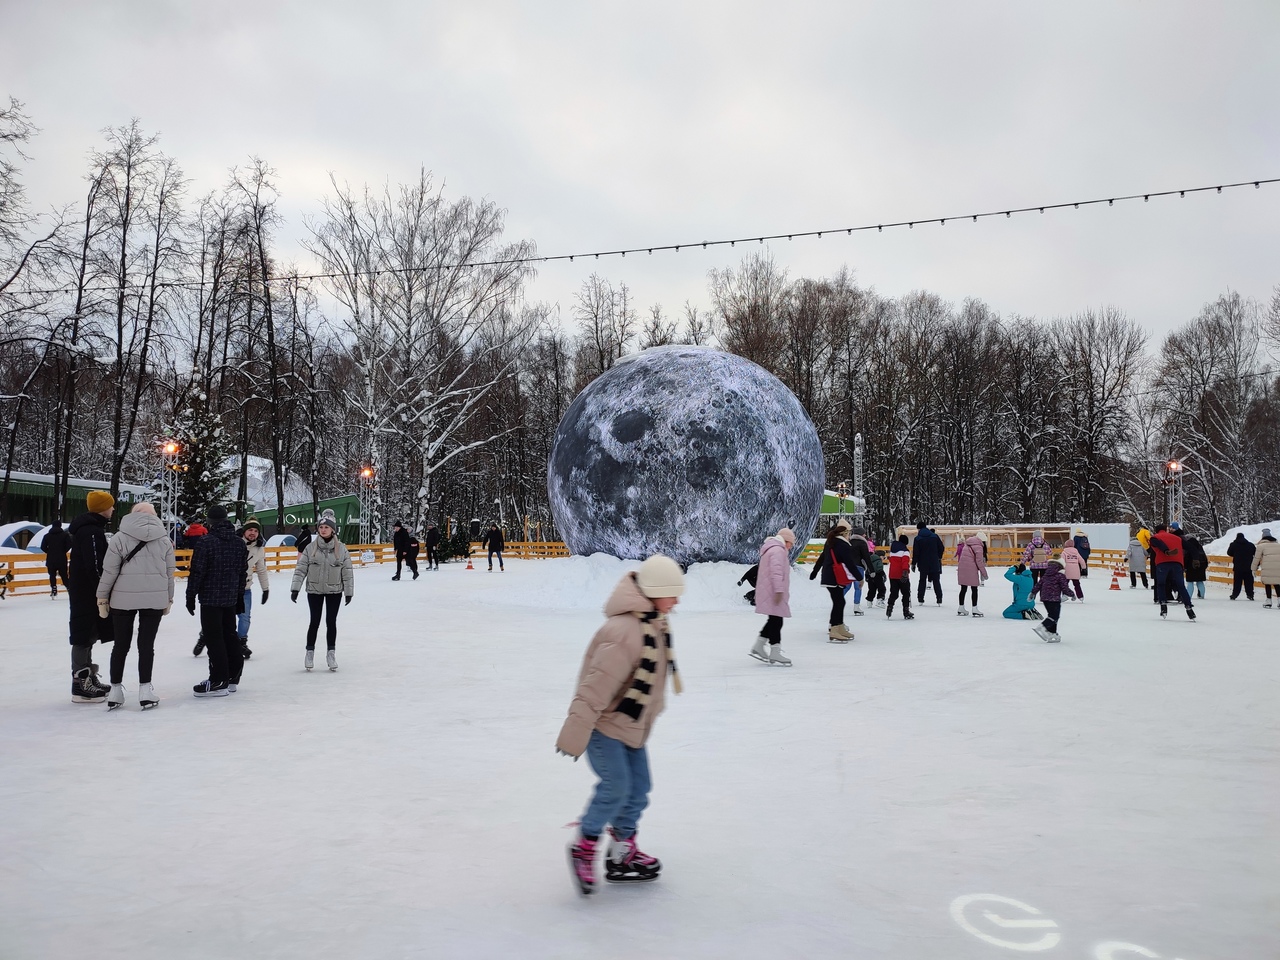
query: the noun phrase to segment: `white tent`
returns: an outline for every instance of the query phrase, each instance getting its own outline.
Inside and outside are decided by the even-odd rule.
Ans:
[[[43,534],[44,527],[39,523],[27,521],[24,521],[0,525],[0,547],[31,550],[33,549],[30,544],[24,547],[18,542],[18,538],[22,533]]]

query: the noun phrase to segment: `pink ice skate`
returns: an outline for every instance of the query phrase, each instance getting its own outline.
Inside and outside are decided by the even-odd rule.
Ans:
[[[568,849],[570,866],[575,883],[580,893],[585,896],[595,892],[596,877],[594,868],[594,864],[598,841],[581,836],[578,841],[570,845]]]

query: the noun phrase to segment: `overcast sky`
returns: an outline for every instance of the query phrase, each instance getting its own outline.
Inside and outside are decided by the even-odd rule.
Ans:
[[[138,117],[193,179],[193,194],[221,186],[228,168],[256,153],[276,168],[287,223],[280,246],[305,269],[302,215],[315,213],[331,172],[353,184],[408,181],[425,165],[452,193],[488,197],[508,211],[508,237],[533,239],[545,254],[815,229],[1280,176],[1280,3],[889,2],[438,3],[415,0],[41,3],[0,0],[0,96],[17,96],[40,128],[25,175],[32,201],[45,206],[79,201],[86,154],[100,143],[99,129]],[[980,297],[1001,313],[1053,317],[1107,304],[1118,306],[1157,335],[1193,317],[1203,303],[1230,289],[1265,300],[1280,279],[1280,185],[1121,206],[774,244],[774,255],[793,277],[827,275],[847,263],[861,283],[889,296],[926,288],[951,300]],[[686,299],[708,306],[706,271],[738,262],[740,248],[543,266],[529,296],[569,306],[590,271],[629,285],[641,307],[659,301],[673,314]]]

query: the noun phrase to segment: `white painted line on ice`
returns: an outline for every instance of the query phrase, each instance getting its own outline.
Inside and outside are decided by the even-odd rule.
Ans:
[[[1041,911],[1021,901],[994,894],[973,894],[959,897],[952,902],[950,909],[952,918],[965,931],[987,943],[1020,952],[1042,952],[1057,946],[1061,941],[1056,922],[1041,916]],[[982,918],[1001,930],[1038,929],[1053,928],[1038,939],[1030,941],[1002,939],[975,926],[966,915],[966,908],[975,903],[998,904],[1015,908],[1033,916],[1008,918],[989,910],[982,911]]]

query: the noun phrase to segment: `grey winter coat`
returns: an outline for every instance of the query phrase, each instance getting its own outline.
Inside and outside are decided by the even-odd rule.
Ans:
[[[165,610],[172,602],[175,590],[175,559],[173,545],[163,524],[157,516],[146,513],[130,513],[121,520],[119,531],[108,544],[96,593],[97,599],[109,599],[111,608],[122,610]],[[144,544],[132,559],[126,560],[139,544]]]
[[[270,589],[264,543],[259,534],[259,539],[251,544],[245,540],[248,556],[245,589],[251,590],[255,573],[264,592]]]
[[[354,584],[352,561],[345,545],[335,536],[327,542],[322,538],[316,536],[299,555],[292,582],[291,591],[298,592],[305,581],[307,594],[333,594],[342,593],[349,598],[353,596]]]
[[[1128,564],[1130,572],[1145,572],[1147,568],[1147,555],[1139,540],[1132,538],[1128,544],[1127,555]]]

